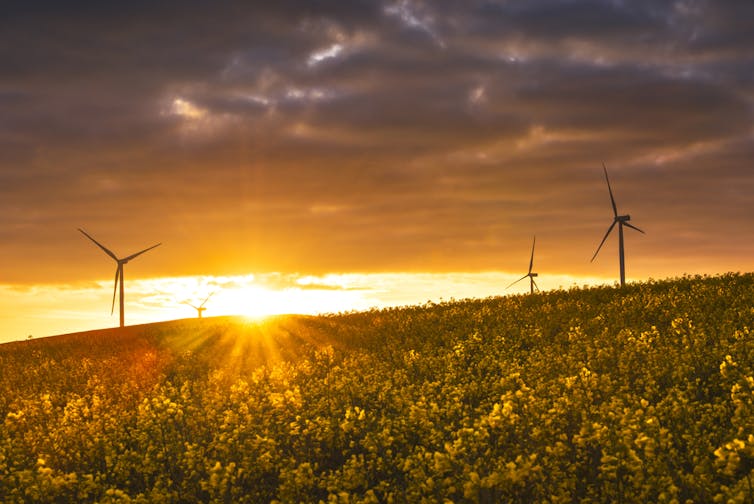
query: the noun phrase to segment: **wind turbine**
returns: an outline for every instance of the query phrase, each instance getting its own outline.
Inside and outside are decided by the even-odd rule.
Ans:
[[[530,293],[533,294],[536,286],[538,292],[539,289],[533,277],[537,277],[539,274],[532,272],[533,265],[534,251],[536,239],[536,236],[534,236],[532,246],[530,262],[529,266],[528,273],[512,283],[505,288],[509,288],[520,281],[528,277],[530,278]]]
[[[123,258],[118,258],[113,252],[97,241],[93,237],[86,233],[83,229],[79,228],[79,231],[93,242],[117,263],[113,298],[111,310],[111,316],[114,312],[114,308],[116,293],[120,285],[120,327],[124,327],[124,277],[123,266],[131,260],[144,253],[162,244],[160,243],[152,246]]]
[[[603,162],[603,168],[608,187],[612,206],[614,214],[614,218],[613,222],[608,229],[590,262],[593,262],[608,236],[617,223],[618,224],[619,238],[619,254],[620,276],[620,285],[622,288],[625,284],[625,268],[624,245],[623,225],[645,234],[645,232],[637,227],[629,223],[630,215],[618,215],[617,207],[614,198],[611,188],[606,168]]]
[[[186,304],[197,310],[198,314],[198,318],[202,318],[203,311],[207,310],[204,306],[207,301],[213,296],[215,292],[210,293],[205,299],[199,306],[195,306],[187,301],[183,301],[183,304]]]

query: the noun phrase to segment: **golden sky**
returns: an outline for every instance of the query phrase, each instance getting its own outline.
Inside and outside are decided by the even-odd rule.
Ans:
[[[478,275],[479,294],[487,293],[483,272],[499,272],[501,282],[525,274],[533,234],[537,234],[537,269],[545,286],[564,285],[544,277],[613,281],[617,276],[617,237],[611,237],[594,263],[588,262],[613,217],[601,165],[607,165],[620,214],[628,213],[646,235],[626,230],[627,275],[632,279],[752,270],[753,115],[754,85],[754,4],[747,1],[484,0],[467,2],[383,1],[284,1],[215,5],[204,2],[11,2],[0,17],[0,301],[0,326],[22,310],[29,328],[50,313],[20,294],[44,287],[52,302],[88,285],[100,285],[104,302],[80,300],[83,310],[109,316],[114,263],[76,230],[80,226],[122,257],[161,241],[163,245],[126,265],[126,291],[131,280],[231,277],[358,275],[448,273]],[[449,298],[452,284],[431,283],[417,300]],[[60,333],[76,323],[58,323]]]

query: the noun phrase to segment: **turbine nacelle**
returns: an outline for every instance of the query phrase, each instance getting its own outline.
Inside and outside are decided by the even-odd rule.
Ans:
[[[626,222],[630,221],[630,215],[625,215],[621,216],[617,216],[615,219],[616,221],[625,223]]]
[[[527,276],[533,277],[537,277],[538,275],[538,273],[532,273],[530,272]]]

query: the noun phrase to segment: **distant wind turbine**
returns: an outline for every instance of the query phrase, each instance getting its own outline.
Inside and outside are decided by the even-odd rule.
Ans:
[[[111,310],[111,316],[114,312],[114,308],[116,293],[120,285],[120,327],[124,327],[124,275],[123,266],[131,260],[144,253],[162,244],[160,243],[152,246],[123,258],[118,258],[113,252],[97,241],[93,237],[86,233],[83,229],[79,228],[78,230],[98,246],[117,263],[113,298]]]
[[[505,288],[509,288],[520,281],[528,277],[530,278],[530,293],[533,294],[536,286],[538,292],[539,289],[533,277],[537,277],[539,274],[532,272],[535,246],[536,240],[536,236],[534,236],[532,246],[530,262],[529,266],[528,273],[512,283]]]
[[[202,318],[203,313],[206,309],[204,306],[209,299],[213,296],[215,292],[210,293],[205,299],[199,306],[195,306],[187,301],[184,301],[183,304],[186,304],[197,310],[198,316],[198,318]]]
[[[619,254],[620,276],[620,285],[622,288],[625,284],[625,265],[624,246],[623,225],[645,234],[645,232],[637,227],[629,223],[630,215],[623,215],[619,216],[613,194],[611,188],[606,168],[603,162],[603,168],[608,187],[609,192],[614,215],[614,219],[593,256],[590,262],[593,262],[608,236],[617,223],[618,224],[619,238]]]

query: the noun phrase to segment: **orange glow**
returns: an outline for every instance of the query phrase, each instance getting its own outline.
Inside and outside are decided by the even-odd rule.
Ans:
[[[600,2],[573,2],[592,14],[564,19],[562,2],[495,2],[494,8],[460,2],[389,0],[361,10],[346,2],[241,3],[227,10],[199,1],[164,23],[169,6],[150,1],[137,10],[120,1],[92,10],[83,2],[49,2],[3,9],[2,47],[8,47],[0,93],[0,217],[0,342],[119,325],[120,294],[111,317],[114,263],[75,229],[83,228],[120,257],[154,243],[164,244],[124,270],[125,324],[230,314],[258,317],[279,313],[323,313],[527,292],[526,282],[504,288],[526,272],[532,235],[537,235],[536,280],[542,290],[617,281],[621,254],[625,273],[633,280],[754,270],[752,211],[754,134],[751,118],[751,39],[744,32],[753,2]],[[608,168],[618,208],[647,234],[628,233],[621,248],[617,228],[593,259],[613,213],[602,164]],[[211,294],[204,311],[194,309]]]
[[[235,315],[257,318],[280,314],[320,314],[446,301],[453,299],[476,298],[524,293],[529,288],[522,284],[504,288],[521,274],[502,272],[458,273],[365,273],[331,274],[318,276],[274,273],[238,276],[204,276],[139,279],[130,279],[126,288],[125,319],[127,325],[197,317],[197,310],[188,304],[198,306],[212,293],[204,306],[203,317]],[[52,335],[117,326],[118,314],[110,315],[112,288],[111,279],[92,283],[26,286],[0,285],[0,294],[7,308],[0,317],[0,342]],[[607,283],[612,281],[596,277],[577,277],[542,273],[537,282],[542,290]]]

